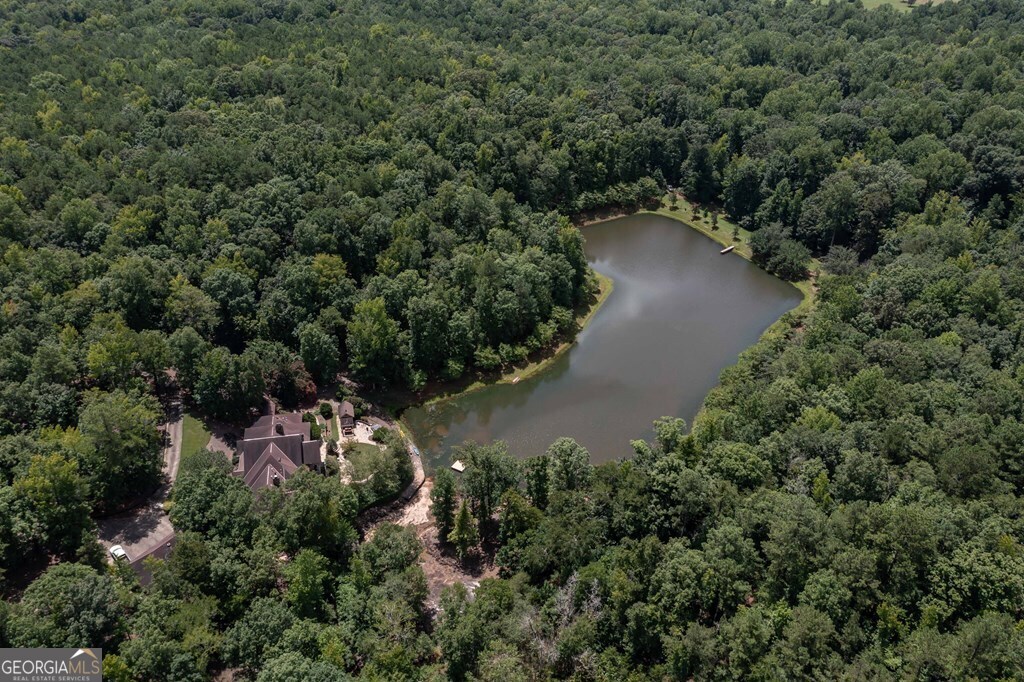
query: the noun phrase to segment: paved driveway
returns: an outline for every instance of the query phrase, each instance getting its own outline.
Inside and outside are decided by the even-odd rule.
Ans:
[[[183,412],[180,401],[174,401],[168,410],[167,421],[162,428],[165,434],[165,444],[163,455],[166,481],[150,498],[146,504],[124,513],[99,520],[98,525],[100,543],[107,549],[116,544],[122,545],[133,564],[141,557],[150,553],[165,545],[173,536],[174,532],[168,517],[163,508],[163,503],[167,498],[177,475],[181,451]]]

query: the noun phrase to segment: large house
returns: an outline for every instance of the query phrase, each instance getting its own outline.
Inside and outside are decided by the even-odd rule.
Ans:
[[[279,485],[289,478],[299,467],[304,466],[320,471],[323,467],[321,452],[321,439],[311,440],[310,424],[302,420],[300,413],[265,415],[244,431],[243,438],[239,444],[239,458],[233,473],[241,478],[253,490]]]

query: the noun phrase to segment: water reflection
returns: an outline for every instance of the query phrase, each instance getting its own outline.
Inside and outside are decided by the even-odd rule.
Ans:
[[[458,399],[427,408],[408,409],[405,418],[429,463],[447,463],[449,447],[469,439],[481,441],[505,439],[513,453],[525,457],[542,452],[557,436],[570,435],[586,446],[597,463],[630,454],[629,440],[650,437],[652,420],[664,415],[677,415],[691,420],[722,368],[734,363],[738,354],[755,341],[763,330],[801,300],[798,291],[736,256],[719,256],[719,245],[673,220],[659,216],[639,215],[584,228],[591,266],[615,280],[615,290],[573,347],[546,371],[514,385],[491,386]]]

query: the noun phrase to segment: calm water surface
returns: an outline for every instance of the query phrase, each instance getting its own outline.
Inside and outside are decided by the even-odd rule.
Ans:
[[[802,299],[797,289],[765,273],[737,255],[719,255],[720,245],[676,221],[657,215],[636,215],[583,228],[587,254],[593,269],[614,279],[613,292],[569,351],[556,360],[550,369],[514,385],[494,385],[436,406],[406,410],[404,419],[429,464],[448,463],[450,448],[467,440],[506,440],[512,453],[525,458],[543,452],[558,436],[571,436],[587,447],[595,464],[630,455],[629,440],[652,437],[652,421],[667,414],[692,419],[723,368],[734,363],[741,351],[753,344],[764,330]]]

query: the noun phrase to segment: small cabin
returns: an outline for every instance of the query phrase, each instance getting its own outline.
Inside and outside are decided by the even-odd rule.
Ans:
[[[342,435],[352,435],[355,425],[354,407],[352,403],[348,401],[344,401],[340,404],[338,415],[340,428]]]

